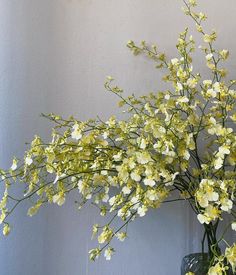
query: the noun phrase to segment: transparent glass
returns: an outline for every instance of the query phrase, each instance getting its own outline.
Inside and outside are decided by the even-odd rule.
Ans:
[[[181,266],[181,275],[185,275],[188,272],[193,272],[194,274],[195,275],[207,275],[209,265],[209,261],[208,254],[206,253],[195,253],[187,255],[183,258]]]
[[[195,275],[207,275],[209,267],[209,257],[207,253],[194,253],[188,255],[183,258],[181,266],[181,275],[184,275],[189,272],[193,272],[194,274]],[[228,275],[232,275],[236,274],[236,273],[233,273],[231,267],[227,272],[226,274]]]

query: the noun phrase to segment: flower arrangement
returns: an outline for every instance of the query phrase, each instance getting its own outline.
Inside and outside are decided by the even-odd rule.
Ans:
[[[126,45],[135,55],[144,54],[154,61],[157,68],[166,71],[163,81],[170,83],[170,89],[137,97],[133,95],[125,98],[122,93],[122,89],[115,85],[112,77],[107,77],[105,84],[106,90],[116,95],[120,100],[119,104],[129,116],[124,120],[117,120],[113,115],[108,121],[96,120],[80,121],[72,117],[65,119],[53,114],[43,115],[55,124],[52,133],[52,141],[44,142],[38,135],[34,139],[21,162],[15,157],[9,171],[1,170],[1,180],[5,187],[5,191],[0,203],[1,214],[0,221],[3,225],[3,234],[8,235],[10,231],[8,218],[23,201],[29,201],[33,204],[28,210],[29,217],[35,215],[43,204],[52,203],[63,205],[69,192],[77,192],[81,199],[77,203],[79,208],[89,202],[98,207],[102,216],[108,215],[111,219],[105,225],[93,224],[93,237],[97,237],[98,247],[89,251],[90,259],[94,260],[103,252],[106,259],[110,260],[115,250],[111,245],[114,238],[124,241],[126,237],[129,223],[139,217],[143,217],[149,209],[159,207],[165,202],[184,200],[188,202],[204,229],[202,244],[203,252],[206,241],[210,260],[208,275],[227,274],[229,269],[236,270],[236,243],[230,244],[224,240],[224,234],[218,237],[217,230],[220,223],[224,223],[223,214],[230,215],[230,221],[225,230],[236,230],[236,213],[234,209],[236,188],[236,137],[235,133],[236,115],[235,111],[236,91],[232,88],[236,85],[236,80],[226,81],[227,70],[222,65],[229,55],[228,50],[215,49],[216,31],[209,33],[203,27],[206,15],[195,10],[196,0],[184,0],[184,13],[193,19],[197,30],[202,36],[204,45],[200,47],[206,60],[206,64],[212,74],[211,79],[203,79],[200,73],[195,72],[192,63],[192,54],[195,50],[195,42],[188,29],[180,33],[177,45],[178,57],[169,60],[155,45],[149,47],[144,40],[140,46],[131,41]],[[10,192],[17,185],[25,186],[22,197],[16,197]],[[116,219],[120,222],[118,228],[113,224]],[[222,251],[222,244],[226,247]]]

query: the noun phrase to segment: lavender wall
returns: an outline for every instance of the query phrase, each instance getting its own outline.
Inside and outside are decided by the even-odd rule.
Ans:
[[[181,13],[182,2],[178,0],[64,0],[0,0],[0,134],[0,163],[2,167],[10,167],[12,154],[21,156],[25,149],[24,141],[30,141],[35,133],[48,137],[50,125],[38,116],[42,112],[55,112],[66,116],[73,114],[82,119],[94,117],[98,114],[105,118],[114,113],[118,113],[114,96],[104,92],[103,83],[107,75],[113,75],[119,84],[129,93],[141,94],[162,88],[160,82],[161,76],[150,61],[142,57],[133,57],[124,45],[130,39],[139,41],[144,39],[152,43],[157,42],[160,48],[165,50],[169,57],[175,57],[175,45],[178,34],[188,24],[193,25],[191,21]],[[0,274],[5,275],[105,275],[168,275],[179,274],[179,267],[182,256],[190,252],[198,250],[199,229],[196,222],[191,216],[185,204],[166,205],[159,210],[150,212],[145,218],[138,220],[130,226],[128,240],[116,246],[117,254],[110,263],[101,258],[97,263],[89,263],[87,252],[94,244],[90,241],[92,223],[99,220],[96,209],[88,208],[78,213],[75,208],[72,195],[63,208],[50,205],[33,218],[26,217],[24,207],[18,210],[12,220],[14,227],[12,233],[7,239],[0,237]],[[221,1],[217,0],[200,0],[200,7],[209,14],[209,25],[219,31],[218,47],[232,49],[232,60],[227,64],[232,72],[236,71],[235,52],[236,5],[234,0]],[[197,66],[202,70],[204,59],[199,52],[195,58]],[[230,77],[236,76],[232,73]]]

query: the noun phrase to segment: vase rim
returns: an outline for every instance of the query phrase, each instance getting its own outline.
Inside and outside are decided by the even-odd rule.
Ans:
[[[184,256],[184,258],[193,256],[197,257],[195,256],[204,256],[205,257],[209,255],[207,252],[202,252],[204,253],[200,252],[195,252],[197,253],[191,253]]]

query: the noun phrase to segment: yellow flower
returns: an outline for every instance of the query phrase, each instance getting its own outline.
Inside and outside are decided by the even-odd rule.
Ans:
[[[232,267],[233,273],[236,269],[236,244],[232,244],[234,245],[230,247],[227,247],[225,251],[225,255],[228,261]]]
[[[27,214],[31,217],[37,213],[39,209],[42,204],[42,202],[37,202],[35,205],[28,209],[28,210]]]
[[[111,239],[113,235],[113,231],[107,226],[106,225],[103,229],[102,233],[98,236],[98,242],[101,244],[107,242],[109,242]]]
[[[3,235],[5,236],[9,235],[10,231],[10,227],[9,224],[4,224],[3,231]]]
[[[196,6],[197,4],[196,0],[189,0],[189,2],[192,6]]]
[[[200,223],[203,224],[208,224],[212,221],[218,218],[219,218],[221,211],[217,208],[211,205],[209,205],[205,208],[205,212],[202,214],[198,214],[197,217]]]
[[[222,59],[226,60],[227,59],[229,55],[229,51],[227,50],[221,50],[219,53],[222,58]]]
[[[209,36],[209,34],[205,34],[203,40],[205,41],[203,42],[210,43],[212,42],[215,41],[217,36],[216,37],[216,32],[212,32]]]
[[[90,260],[95,261],[95,259],[96,259],[100,256],[101,252],[102,251],[98,248],[94,248],[96,249],[92,249],[89,251],[90,259]]]
[[[64,204],[65,202],[65,197],[64,192],[59,192],[59,193],[54,195],[53,198],[53,203],[56,203],[60,206]]]
[[[217,263],[217,264],[211,267],[210,268],[208,272],[208,275],[223,275],[224,268],[221,267],[220,263]]]

